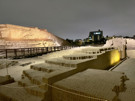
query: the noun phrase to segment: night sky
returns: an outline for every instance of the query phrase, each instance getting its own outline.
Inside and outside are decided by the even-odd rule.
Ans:
[[[0,23],[3,24],[12,24],[26,26],[44,28],[48,30],[50,32],[56,35],[65,39],[67,38],[72,39],[82,39],[88,37],[90,31],[94,31],[100,29],[104,31],[104,36],[109,35],[109,36],[116,35],[131,36],[135,35],[135,0],[0,0]]]

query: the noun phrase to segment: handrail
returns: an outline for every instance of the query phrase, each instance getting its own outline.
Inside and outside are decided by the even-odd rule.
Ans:
[[[0,53],[2,53],[2,56],[0,56],[2,58],[15,58],[13,59],[22,58],[31,57],[40,55],[52,52],[64,50],[73,48],[76,46],[54,46],[52,47],[37,47],[23,48],[11,48],[13,49],[9,48],[5,49],[0,49],[1,52]]]

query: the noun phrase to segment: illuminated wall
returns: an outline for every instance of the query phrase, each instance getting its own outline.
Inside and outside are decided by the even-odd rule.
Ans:
[[[103,70],[113,66],[119,62],[120,60],[120,52],[119,51],[114,49],[115,50],[108,51],[100,55],[98,55],[96,59],[90,60],[86,62],[81,62],[83,63],[78,64],[78,68],[82,69],[83,67],[83,69],[86,68],[103,69],[101,70]]]

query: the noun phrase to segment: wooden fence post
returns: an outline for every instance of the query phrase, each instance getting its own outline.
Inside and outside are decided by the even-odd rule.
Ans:
[[[16,59],[17,57],[17,49],[14,49],[14,53]]]
[[[8,58],[7,52],[7,48],[5,51],[6,59]]]
[[[48,47],[46,47],[46,53],[48,53]]]

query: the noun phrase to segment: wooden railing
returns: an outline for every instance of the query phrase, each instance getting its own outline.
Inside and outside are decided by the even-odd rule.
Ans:
[[[32,48],[34,47],[30,48],[22,48],[8,49],[0,49],[0,58],[15,58],[13,59],[23,58],[32,57],[41,55],[52,52],[63,50],[70,49],[76,46],[56,46],[54,47],[36,47]]]

